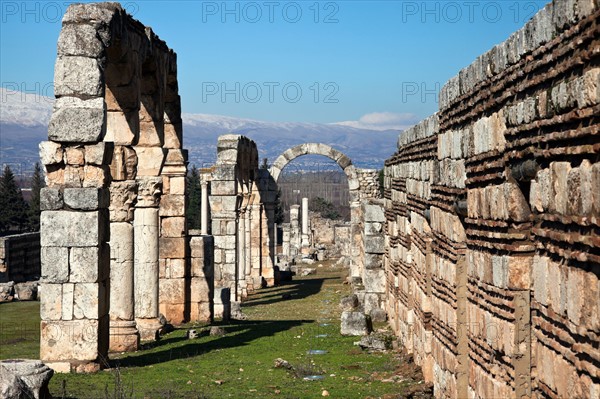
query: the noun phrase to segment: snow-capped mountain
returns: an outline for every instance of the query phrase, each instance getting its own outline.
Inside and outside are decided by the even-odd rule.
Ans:
[[[271,162],[286,149],[305,142],[321,142],[332,146],[348,155],[358,167],[371,168],[380,168],[385,160],[394,154],[399,130],[372,130],[348,126],[344,123],[321,124],[317,123],[287,122],[270,122],[207,114],[186,114],[182,115],[184,126],[184,147],[189,150],[189,162],[199,167],[212,165],[216,158],[216,146],[218,136],[229,133],[245,135],[257,143],[260,158],[267,158]],[[38,157],[38,143],[47,138],[47,125],[52,112],[53,99],[39,95],[12,91],[0,87],[0,163],[18,164],[23,171],[31,170]],[[309,157],[301,157],[297,160],[310,168]]]

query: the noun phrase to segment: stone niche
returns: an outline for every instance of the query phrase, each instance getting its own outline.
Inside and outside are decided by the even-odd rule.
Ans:
[[[185,320],[187,257],[188,252],[185,222],[185,182],[187,154],[182,148],[182,126],[177,81],[176,54],[150,29],[128,15],[117,2],[92,4],[73,4],[66,10],[59,39],[54,81],[56,101],[48,129],[48,141],[40,143],[40,157],[45,168],[47,186],[41,192],[41,255],[42,269],[41,336],[40,358],[57,371],[94,371],[101,367],[109,349],[119,351],[136,350],[140,339],[153,339],[160,328],[159,311],[172,323]]]

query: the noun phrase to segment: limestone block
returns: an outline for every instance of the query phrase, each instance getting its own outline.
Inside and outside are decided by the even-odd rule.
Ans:
[[[384,237],[382,236],[364,236],[364,243],[365,247],[364,250],[366,253],[377,254],[382,254],[385,252]]]
[[[342,312],[341,319],[341,334],[346,335],[357,336],[368,335],[371,329],[370,324],[370,319],[365,314],[361,312],[350,311]]]
[[[85,162],[89,164],[100,166],[101,165],[105,165],[110,157],[110,153],[112,152],[113,148],[110,143],[104,142],[98,142],[100,143],[85,146]]]
[[[556,212],[561,215],[567,215],[568,186],[568,175],[571,169],[570,162],[552,162],[550,165],[551,174],[550,178],[553,186],[554,197],[550,204],[550,210]]]
[[[161,219],[161,237],[183,237],[185,233],[186,226],[186,222],[185,217],[166,217]]]
[[[237,194],[238,190],[238,183],[234,180],[213,180],[210,185],[211,189],[211,196],[233,196]]]
[[[84,100],[80,100],[76,98],[68,98],[59,103],[58,99],[48,127],[48,138],[54,141],[65,142],[91,143],[100,141],[105,132],[105,114],[104,103],[102,99]]]
[[[364,219],[365,221],[385,223],[386,221],[383,206],[379,204],[364,204]]]
[[[63,162],[63,149],[60,143],[56,143],[52,141],[42,141],[39,145],[40,158],[42,165],[51,165],[58,164]]]
[[[164,148],[172,149],[176,149],[181,148],[183,140],[182,139],[182,128],[181,123],[173,124],[169,123],[165,123],[164,128]]]
[[[59,55],[56,61],[54,76],[54,93],[57,97],[61,96],[102,97],[104,93],[104,81],[98,59],[78,56],[65,56]]]
[[[83,187],[84,175],[84,171],[82,167],[76,166],[67,165],[64,169],[64,187],[70,187],[79,188]]]
[[[520,222],[528,220],[529,216],[531,212],[527,200],[524,196],[519,187],[516,183],[506,183],[504,186],[504,194],[507,201],[507,205],[508,215],[510,219]],[[490,199],[490,204],[494,202],[491,197]]]
[[[101,307],[103,302],[107,299],[105,294],[102,293],[103,283],[76,283],[74,286],[73,318],[78,319],[98,319]],[[106,303],[104,307],[106,309]]]
[[[185,303],[185,279],[181,278],[177,278],[171,279],[166,278],[159,281],[159,298],[160,303],[182,304]]]
[[[72,320],[73,318],[74,289],[74,283],[64,283],[62,289],[62,311],[61,320]]]
[[[587,160],[583,160],[579,168],[580,182],[580,187],[578,187],[578,193],[580,193],[580,205],[575,214],[584,216],[588,216],[592,213],[593,205],[592,171],[592,167],[591,163]],[[571,192],[570,195],[574,195]]]
[[[185,195],[186,182],[186,178],[182,176],[183,177],[172,177],[168,180],[170,180],[170,188],[169,192],[170,194],[179,195]]]
[[[51,210],[55,210],[62,209],[63,205],[63,195],[61,191],[57,188],[43,187],[40,192],[40,210],[44,211]]]
[[[99,245],[105,238],[104,236],[106,227],[104,217],[101,212],[97,211],[87,212],[63,211],[45,211],[41,213],[40,221],[41,223],[41,245],[47,247],[51,246],[66,247],[90,247]]]
[[[82,25],[64,25],[60,33],[57,45],[57,51],[60,56],[79,56],[93,58],[99,58],[102,54],[104,47],[102,43],[99,39],[95,27],[91,25],[84,24]]]
[[[43,246],[40,253],[41,261],[41,272],[43,281],[50,283],[58,283],[67,282],[69,277],[69,251],[67,247],[47,247]]]
[[[366,292],[377,293],[384,293],[386,284],[385,275],[385,271],[382,269],[368,269],[364,271],[363,283]]]
[[[95,210],[108,207],[109,201],[107,190],[95,188],[64,188],[64,202],[69,208],[80,210]]]
[[[41,286],[41,290],[43,294],[40,304],[40,316],[42,320],[60,320],[62,316],[62,290],[63,284],[53,284],[44,282]]]
[[[162,259],[170,258],[172,259],[185,258],[185,238],[171,238],[161,237],[159,240],[159,257]]]
[[[162,259],[158,262],[164,262],[164,273],[162,277],[167,278],[181,278],[186,277],[186,261],[182,257],[178,259]]]
[[[79,360],[84,361],[93,361],[97,359],[99,348],[99,326],[100,324],[98,320],[86,320],[58,321],[42,320],[41,325],[40,352],[40,358],[46,362]]]
[[[79,146],[69,146],[64,149],[64,161],[66,164],[79,166],[83,166],[85,162],[84,157],[84,151],[83,147]]]
[[[122,10],[121,4],[115,3],[98,3],[94,5],[77,3],[78,4],[71,4],[67,9],[63,18],[63,24],[72,23],[78,24],[85,23],[90,23],[93,27],[95,23],[99,25],[103,22],[106,23],[110,22],[114,15]]]
[[[134,148],[138,158],[138,163],[137,176],[158,176],[160,175],[166,152],[166,150],[160,147],[140,147],[136,146]]]
[[[531,285],[533,262],[533,257],[529,256],[507,256],[508,287],[509,289],[524,290],[529,290]]]
[[[89,247],[81,248],[75,247],[70,249],[69,258],[70,273],[69,282],[95,283],[108,276],[108,263],[110,258],[110,254],[107,246],[103,246],[100,250],[95,247]]]
[[[105,187],[108,181],[108,174],[106,168],[93,165],[85,165],[83,168],[83,178],[82,187],[93,187],[98,188]]]
[[[136,137],[139,137],[140,125],[139,118],[136,112],[130,112],[126,113],[119,111],[110,111],[106,113],[106,131],[105,140],[112,142],[116,145],[124,145],[124,146],[136,144]]]
[[[159,214],[161,217],[170,216],[181,216],[185,215],[185,195],[178,195],[166,194],[168,195],[163,195],[160,201]]]

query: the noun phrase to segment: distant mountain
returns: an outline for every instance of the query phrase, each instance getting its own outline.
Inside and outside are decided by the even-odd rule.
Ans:
[[[337,124],[328,124],[289,122],[269,122],[206,114],[183,114],[184,132],[184,147],[188,149],[190,163],[200,167],[212,165],[216,158],[216,146],[218,136],[229,133],[245,135],[257,143],[260,159],[267,157],[270,163],[285,150],[299,144],[306,142],[320,142],[330,145],[348,155],[356,166],[364,168],[381,168],[385,159],[395,152],[399,130],[371,130],[347,126],[343,123]],[[0,164],[11,164],[17,173],[28,173],[38,159],[38,142],[47,139],[47,126],[51,115],[53,100],[39,95],[8,91],[0,87]],[[316,161],[315,157],[300,157],[297,163],[306,168],[314,167]]]

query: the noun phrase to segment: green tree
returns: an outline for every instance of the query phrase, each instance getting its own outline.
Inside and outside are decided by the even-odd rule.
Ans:
[[[275,201],[275,218],[274,222],[278,224],[280,224],[284,222],[284,213],[283,208],[281,202],[281,189],[278,189],[276,194]]]
[[[313,197],[309,203],[309,210],[320,213],[322,217],[327,218],[332,220],[336,220],[340,219],[341,215],[340,213],[332,203],[321,197]]]
[[[21,190],[17,185],[13,172],[7,164],[0,179],[0,232],[6,232],[12,230],[22,231],[27,222],[28,218],[27,203],[24,201]]]
[[[192,168],[187,177],[187,193],[188,197],[186,215],[187,225],[189,229],[199,229],[201,226],[201,188],[199,172],[195,165],[192,165]]]
[[[39,231],[40,215],[40,191],[45,185],[40,164],[36,162],[31,182],[31,187],[32,191],[31,198],[29,206],[29,218],[28,222],[30,230],[35,231]]]

